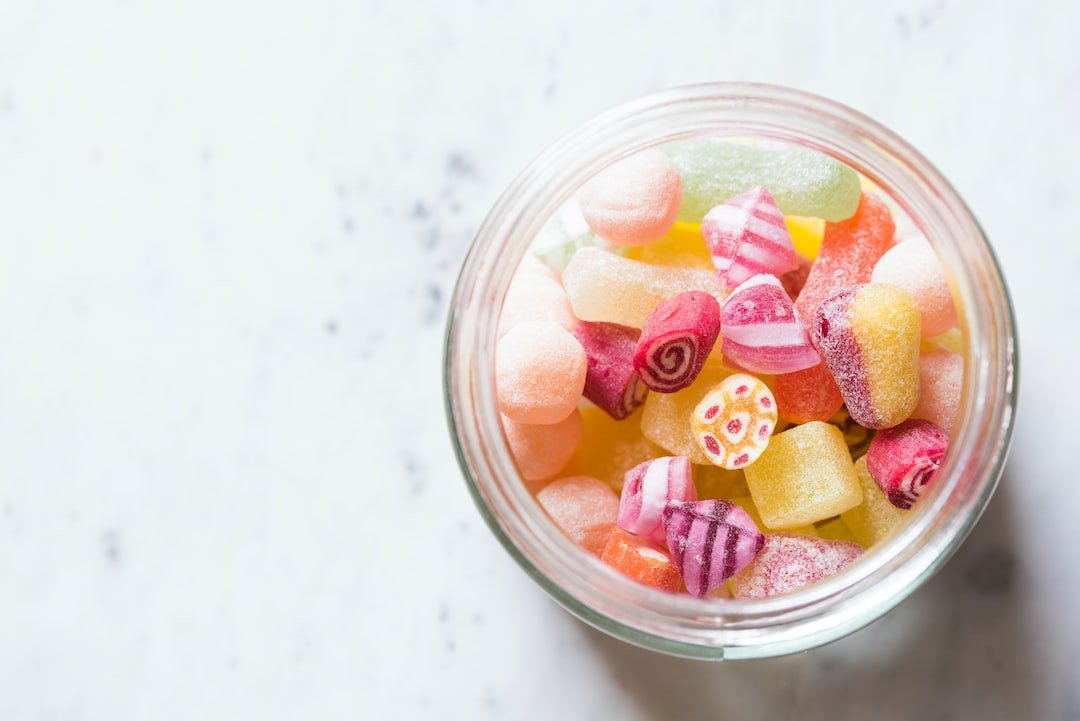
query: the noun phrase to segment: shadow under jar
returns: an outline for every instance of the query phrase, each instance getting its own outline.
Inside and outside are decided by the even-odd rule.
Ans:
[[[824,644],[870,623],[901,602],[949,558],[979,519],[1001,475],[1013,428],[1017,401],[1017,343],[1013,310],[1000,267],[976,220],[954,189],[925,158],[895,134],[869,118],[835,102],[782,87],[750,84],[716,83],[679,88],[644,97],[596,117],[549,148],[511,183],[480,228],[464,263],[452,301],[445,348],[445,390],[450,429],[467,484],[487,524],[522,568],[561,605],[596,628],[637,645],[676,655],[720,660],[781,655]],[[931,243],[950,275],[965,341],[963,396],[949,452],[933,486],[925,493],[903,526],[841,573],[789,594],[758,600],[690,597],[656,590],[628,579],[576,546],[554,526],[521,481],[502,433],[494,383],[494,362],[499,312],[514,270],[543,226],[588,179],[612,163],[644,149],[698,136],[755,138],[811,148],[842,161],[877,186]]]

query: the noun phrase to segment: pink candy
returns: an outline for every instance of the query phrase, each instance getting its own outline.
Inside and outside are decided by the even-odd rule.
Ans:
[[[564,328],[552,321],[529,321],[517,325],[500,340],[496,347],[496,389],[500,409],[504,415],[519,423],[550,424],[561,422],[575,410],[584,388],[588,361],[580,343]]]
[[[523,479],[532,487],[532,482],[553,478],[569,462],[581,439],[583,426],[580,412],[576,409],[562,421],[550,425],[521,424],[503,416],[502,423],[509,447]]]
[[[617,246],[641,245],[657,240],[666,234],[674,224],[681,200],[681,180],[678,171],[665,153],[652,149],[640,152],[616,163],[598,174],[583,186],[578,196],[582,212],[589,226],[604,239]]]
[[[682,456],[659,458],[644,462],[626,473],[621,497],[617,523],[622,529],[663,544],[666,538],[662,516],[669,501],[697,501],[696,487],[693,482],[690,461]]]
[[[748,513],[739,506],[729,501],[717,499],[697,502],[670,502],[662,515],[668,548],[688,590],[692,595],[703,597],[752,561],[761,549],[765,540]]]
[[[909,420],[895,427],[879,431],[870,443],[866,455],[867,470],[894,506],[903,509],[911,508],[920,495],[935,477],[948,448],[949,441],[944,432],[930,422],[922,420]]]
[[[780,374],[802,370],[819,364],[822,359],[812,345],[807,329],[796,313],[793,303],[778,279],[770,275],[756,275],[737,287],[724,303],[722,314],[723,339],[722,348],[725,359],[732,361],[740,367],[755,373]]]
[[[944,269],[930,244],[924,238],[916,238],[899,243],[887,251],[877,262],[872,272],[871,281],[877,283],[886,283],[900,287],[912,294],[921,312],[923,337],[934,336],[956,326],[958,321],[956,308]]]
[[[848,541],[823,539],[790,534],[773,534],[765,537],[763,547],[752,563],[734,576],[728,584],[734,598],[764,598],[795,591],[836,573],[857,559],[863,550],[858,544]]]
[[[612,323],[595,322],[581,322],[574,330],[574,335],[584,348],[588,362],[584,396],[617,420],[625,419],[644,402],[649,389],[642,382],[634,367],[634,356],[640,332],[636,329]]]
[[[634,356],[634,366],[644,382],[650,389],[663,393],[673,393],[691,385],[700,372],[705,360],[711,352],[720,331],[720,305],[713,296],[703,291],[686,291],[657,306],[649,317],[642,331]]]
[[[536,499],[544,510],[568,537],[595,555],[601,555],[611,533],[614,529],[620,501],[612,489],[604,482],[588,476],[574,476],[559,479],[550,483],[537,494]]]
[[[765,273],[779,276],[798,268],[798,262],[790,233],[773,197],[765,187],[757,187],[714,208],[702,220],[701,229],[716,268],[727,289],[731,290],[755,275]]]
[[[963,378],[963,360],[960,355],[944,349],[938,349],[923,352],[919,359],[920,393],[917,406],[912,414],[913,418],[928,420],[944,431],[949,432],[953,430],[958,413],[961,397]]]

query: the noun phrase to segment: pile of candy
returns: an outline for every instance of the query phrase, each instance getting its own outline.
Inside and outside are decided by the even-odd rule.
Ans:
[[[894,530],[936,476],[957,420],[963,371],[957,313],[946,274],[930,244],[913,231],[898,240],[893,210],[853,170],[831,158],[805,149],[774,148],[717,139],[700,139],[637,153],[595,176],[548,227],[513,279],[501,314],[496,359],[496,390],[508,445],[527,486],[558,527],[590,553],[643,585],[700,596],[764,597],[789,592],[836,573]]]

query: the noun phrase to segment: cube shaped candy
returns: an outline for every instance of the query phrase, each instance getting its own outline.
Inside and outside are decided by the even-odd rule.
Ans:
[[[864,455],[855,462],[856,474],[863,492],[863,503],[841,514],[841,519],[850,530],[856,541],[866,548],[884,538],[906,517],[907,511],[898,508],[892,504],[867,470],[867,460]]]
[[[774,436],[769,445],[755,463],[744,470],[752,498],[765,526],[773,530],[793,529],[832,517],[857,506],[862,500],[862,493],[849,452],[840,429],[830,424],[814,421],[790,429]]]

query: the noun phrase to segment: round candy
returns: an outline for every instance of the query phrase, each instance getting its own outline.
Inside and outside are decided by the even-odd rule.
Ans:
[[[547,425],[521,424],[503,416],[502,423],[510,449],[520,473],[525,481],[537,481],[554,477],[569,462],[581,439],[583,426],[580,412],[575,408],[571,414],[558,423]]]
[[[761,380],[746,374],[738,373],[727,377],[704,397],[695,408],[690,421],[694,437],[701,449],[713,464],[731,470],[744,468],[758,459],[767,446],[777,422],[777,413],[775,399],[767,386]]]
[[[509,287],[499,319],[499,336],[502,337],[520,323],[530,321],[549,320],[557,323],[567,330],[572,330],[577,322],[572,310],[568,296],[558,281],[554,278],[536,273],[519,271]]]
[[[912,415],[913,418],[928,420],[947,433],[951,433],[957,419],[963,384],[963,357],[946,349],[936,349],[922,352],[919,362],[920,374],[920,393],[918,403]]]
[[[658,150],[646,150],[618,162],[598,174],[583,186],[578,196],[582,212],[589,226],[599,235],[616,246],[642,245],[659,239],[672,229],[681,199],[681,183],[679,173],[667,155]]]
[[[553,321],[529,321],[517,325],[500,340],[496,348],[496,389],[500,410],[510,419],[520,423],[551,424],[561,422],[575,410],[585,385],[587,362],[585,351],[573,335]]]
[[[937,335],[957,325],[957,312],[945,272],[936,254],[928,242],[921,237],[899,243],[891,248],[876,263],[871,278],[872,282],[894,285],[908,291],[914,296],[922,317],[922,337]]]
[[[574,476],[556,480],[544,487],[536,496],[538,502],[558,526],[569,538],[597,556],[601,555],[614,528],[619,507],[619,498],[605,482],[586,476]]]

